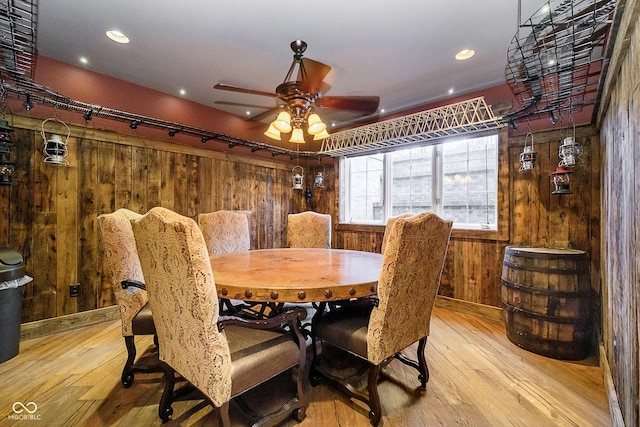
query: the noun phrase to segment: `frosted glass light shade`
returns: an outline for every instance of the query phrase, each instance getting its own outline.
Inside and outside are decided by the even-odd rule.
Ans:
[[[292,128],[291,123],[291,115],[286,111],[281,111],[275,121],[271,124],[279,131],[285,133],[291,132]]]
[[[294,128],[291,137],[289,141],[292,143],[305,143],[302,130],[301,128]]]
[[[331,135],[325,129],[319,133],[315,134],[313,138],[315,140],[321,140]]]
[[[280,133],[275,127],[273,123],[271,123],[268,129],[263,134],[270,138],[276,140],[281,140]]]
[[[308,121],[308,133],[311,135],[315,135],[320,133],[325,130],[326,130],[326,126],[322,121],[319,116],[315,113],[314,113],[309,116]]]

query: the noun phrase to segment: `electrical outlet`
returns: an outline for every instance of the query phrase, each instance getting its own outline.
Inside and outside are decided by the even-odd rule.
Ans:
[[[70,297],[78,297],[80,294],[81,289],[79,283],[75,284],[70,285],[69,289]]]

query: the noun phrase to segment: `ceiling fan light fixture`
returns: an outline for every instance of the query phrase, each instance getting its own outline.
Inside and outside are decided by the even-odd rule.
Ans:
[[[281,140],[280,133],[275,127],[273,123],[271,123],[268,129],[263,134],[270,138],[276,140]]]
[[[308,118],[308,130],[307,130],[310,135],[316,135],[326,130],[326,124],[322,122],[321,118],[315,113],[311,113]]]
[[[289,142],[298,144],[303,143],[305,143],[303,132],[301,128],[294,128],[290,139]]]
[[[272,124],[279,132],[286,133],[291,132],[292,128],[291,123],[291,117],[290,113],[286,111],[281,111],[276,119]]]

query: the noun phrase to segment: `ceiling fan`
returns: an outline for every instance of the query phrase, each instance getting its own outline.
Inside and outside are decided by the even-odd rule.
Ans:
[[[290,45],[293,52],[293,61],[283,82],[276,87],[275,92],[269,92],[250,89],[219,83],[213,87],[217,89],[262,96],[274,97],[280,101],[278,106],[251,118],[251,120],[261,120],[270,116],[278,116],[271,124],[265,134],[271,138],[280,140],[280,133],[287,133],[292,132],[290,142],[299,143],[305,142],[302,131],[304,125],[308,134],[313,135],[314,139],[323,139],[329,135],[323,122],[317,112],[328,116],[337,121],[346,121],[364,117],[373,114],[377,111],[380,100],[379,96],[324,96],[331,87],[323,80],[331,70],[330,66],[302,56],[308,44],[301,40],[295,40]]]

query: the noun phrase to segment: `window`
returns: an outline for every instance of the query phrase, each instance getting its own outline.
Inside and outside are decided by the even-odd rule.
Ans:
[[[385,154],[376,154],[342,159],[340,165],[342,188],[340,212],[342,222],[351,223],[384,224],[389,217],[404,213],[416,213],[424,211],[432,211],[445,218],[452,219],[456,228],[468,228],[497,229],[496,205],[497,201],[498,159],[498,134],[483,137],[451,139],[437,145],[401,149]]]

